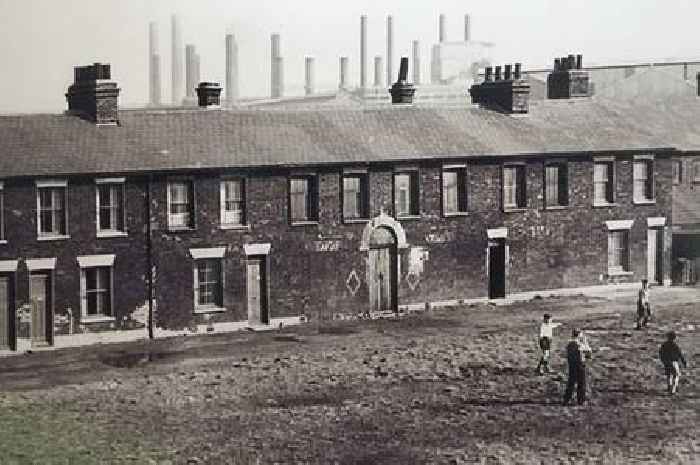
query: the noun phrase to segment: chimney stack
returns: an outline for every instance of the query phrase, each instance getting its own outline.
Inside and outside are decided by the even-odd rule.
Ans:
[[[171,80],[171,94],[172,104],[176,105],[180,105],[183,97],[182,92],[182,46],[179,22],[178,16],[172,14],[171,21]]]
[[[340,71],[339,82],[339,89],[344,90],[348,89],[347,88],[348,64],[348,57],[344,56],[340,56],[340,68],[339,73]]]
[[[393,20],[390,14],[387,18],[387,47],[386,60],[387,86],[391,86],[391,76],[393,72],[392,68],[393,44]]]
[[[415,92],[415,88],[412,83],[407,82],[408,68],[408,57],[402,57],[401,59],[398,80],[391,87],[390,92],[393,104],[411,104],[413,101],[413,97]]]
[[[314,57],[305,57],[305,95],[312,95],[314,92]]]
[[[444,14],[440,14],[439,17],[439,42],[442,43],[446,41],[446,23],[445,25],[446,18]]]
[[[414,85],[420,85],[420,48],[418,39],[412,42],[413,48],[413,57],[412,68],[413,74],[412,72],[413,81]]]
[[[238,48],[234,34],[226,34],[226,100],[228,106],[232,106],[238,98]]]
[[[364,90],[367,86],[367,18],[366,14],[361,16],[360,35],[360,88]]]
[[[504,79],[500,78],[501,66],[496,66],[495,69],[496,76],[495,80],[491,80],[491,67],[485,68],[485,78],[483,83],[472,85],[469,91],[473,104],[478,104],[486,108],[509,114],[518,113],[527,113],[529,109],[529,103],[530,87],[529,83],[521,78],[521,63],[515,63],[515,73],[511,73],[512,65],[505,65],[505,70]]]
[[[271,35],[271,98],[281,98],[283,95],[283,59],[280,53],[280,35],[276,33]]]
[[[66,94],[69,114],[73,114],[100,125],[118,124],[118,95],[120,90],[115,82],[111,82],[111,68],[109,64],[95,63],[91,65],[74,68],[74,83],[70,85]]]
[[[374,87],[382,87],[382,75],[383,65],[381,56],[374,56]]]
[[[469,14],[465,14],[464,21],[464,41],[468,43],[471,39],[470,30],[470,16]]]
[[[151,21],[149,24],[149,101],[150,105],[155,106],[161,105],[161,88],[160,65],[160,57],[158,53],[158,38],[157,23]]]
[[[197,87],[196,91],[198,98],[198,105],[202,108],[220,108],[220,96],[222,89],[218,83],[210,82],[200,82]]]
[[[552,99],[566,99],[580,97],[586,97],[590,95],[590,90],[589,73],[582,66],[582,55],[575,55],[571,54],[566,57],[555,58],[553,70],[547,77],[547,98]]]

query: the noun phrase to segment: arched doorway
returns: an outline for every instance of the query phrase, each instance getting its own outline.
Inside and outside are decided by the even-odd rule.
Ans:
[[[369,239],[368,262],[368,283],[371,312],[388,311],[397,311],[398,262],[397,257],[397,241],[393,232],[385,227],[377,227],[372,230]]]

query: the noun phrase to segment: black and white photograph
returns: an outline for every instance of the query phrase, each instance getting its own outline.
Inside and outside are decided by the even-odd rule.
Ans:
[[[0,465],[469,465],[700,465],[700,40],[697,36],[700,3],[689,0],[546,0],[483,2],[448,0],[257,0],[0,0]]]

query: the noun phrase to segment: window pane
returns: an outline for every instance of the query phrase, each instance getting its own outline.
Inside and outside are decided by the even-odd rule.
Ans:
[[[308,180],[302,178],[290,179],[290,204],[292,220],[296,221],[309,219],[307,210],[308,196]]]
[[[545,197],[547,206],[556,206],[560,204],[559,197],[559,166],[555,165],[550,165],[545,167],[545,180],[546,188]]]
[[[504,167],[503,172],[503,189],[504,207],[517,207],[516,184],[516,167]]]
[[[52,223],[52,211],[46,211],[42,210],[40,213],[40,233],[51,233],[53,228]]]
[[[459,203],[458,175],[456,171],[443,171],[443,197],[444,213],[457,213],[459,210]]]
[[[220,287],[221,289],[221,275],[220,260],[211,259],[205,260],[198,260],[197,264],[198,288],[199,293],[198,305],[206,306],[207,305],[222,305]]]
[[[223,203],[222,222],[225,224],[234,224],[239,225],[244,223],[244,219],[243,182],[238,180],[223,181]]]
[[[594,201],[598,203],[613,202],[612,193],[612,165],[606,162],[604,163],[598,163],[594,164]]]
[[[358,218],[362,215],[360,209],[361,203],[361,178],[354,176],[343,177],[343,214],[345,218]]]
[[[407,216],[411,214],[410,201],[411,197],[410,192],[410,174],[398,174],[394,176],[395,188],[396,216]]]

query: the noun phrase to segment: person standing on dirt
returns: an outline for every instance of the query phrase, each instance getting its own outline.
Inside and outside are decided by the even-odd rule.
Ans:
[[[682,363],[685,369],[687,366],[686,360],[680,348],[676,342],[677,335],[674,331],[670,331],[667,335],[667,339],[661,346],[659,350],[659,357],[663,363],[667,380],[667,387],[669,394],[675,394],[678,388],[681,373],[680,370],[680,363]]]
[[[551,315],[547,313],[543,315],[543,321],[540,326],[539,337],[539,346],[542,351],[542,355],[537,367],[536,372],[541,375],[544,373],[551,373],[549,366],[549,361],[554,328],[558,327],[562,323],[555,323],[551,321]]]
[[[647,326],[649,321],[651,318],[651,309],[649,299],[649,293],[648,282],[645,278],[641,282],[641,287],[638,294],[637,307],[637,329],[641,329]]]
[[[568,376],[567,385],[563,401],[563,405],[568,405],[572,399],[574,388],[576,388],[578,405],[584,404],[586,397],[586,369],[585,365],[587,356],[590,351],[587,341],[582,339],[581,331],[577,329],[573,329],[571,339],[566,348],[568,368]]]

